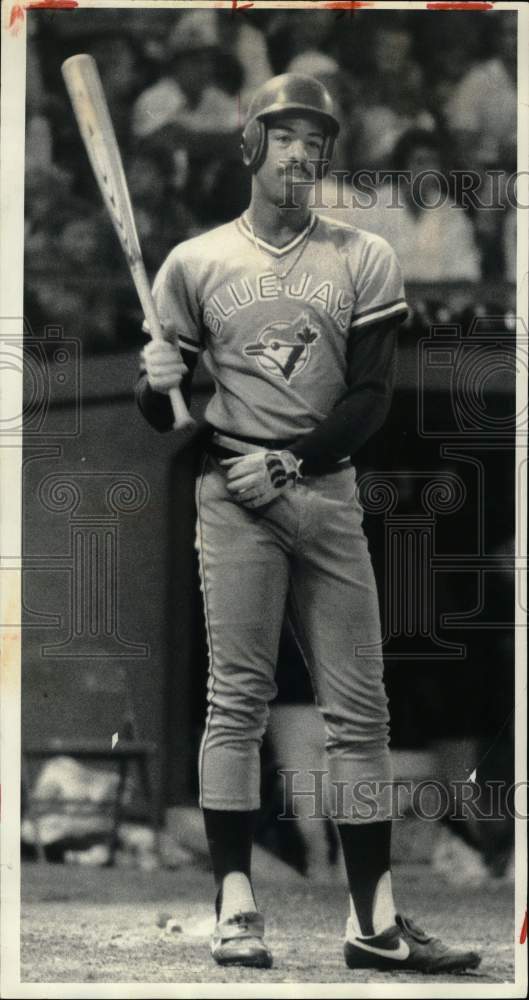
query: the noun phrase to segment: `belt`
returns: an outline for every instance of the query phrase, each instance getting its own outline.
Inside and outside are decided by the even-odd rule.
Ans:
[[[207,453],[218,460],[238,457],[258,451],[271,451],[288,450],[288,444],[284,443],[280,446],[276,443],[238,441],[238,440],[215,432],[206,447]],[[340,460],[328,459],[323,459],[317,462],[304,459],[301,471],[303,477],[332,474],[351,468],[352,464],[348,457]]]

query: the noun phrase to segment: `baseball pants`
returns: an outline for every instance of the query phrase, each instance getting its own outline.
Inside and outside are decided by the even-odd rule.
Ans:
[[[329,782],[341,782],[341,821],[362,822],[387,819],[387,790],[391,782],[387,700],[383,682],[379,608],[375,580],[362,523],[363,512],[356,495],[356,473],[350,465],[324,475],[308,476],[266,506],[250,511],[232,499],[225,486],[224,474],[216,459],[207,455],[196,485],[198,549],[209,653],[208,713],[199,756],[200,806],[221,810],[254,810],[260,807],[260,746],[268,718],[269,704],[276,694],[275,672],[283,618],[287,613],[309,673],[325,726]],[[358,782],[369,782],[367,793],[376,806],[358,808]]]

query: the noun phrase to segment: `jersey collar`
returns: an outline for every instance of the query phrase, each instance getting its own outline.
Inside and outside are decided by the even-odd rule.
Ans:
[[[298,246],[312,231],[316,225],[317,221],[317,216],[311,213],[311,216],[308,225],[287,244],[283,247],[279,248],[261,239],[253,234],[245,214],[241,215],[237,220],[237,225],[244,236],[254,245],[255,243],[269,253],[277,257],[280,257],[290,252]]]

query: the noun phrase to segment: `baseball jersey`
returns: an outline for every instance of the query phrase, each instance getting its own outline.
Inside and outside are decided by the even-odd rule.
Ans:
[[[347,358],[351,339],[370,326],[392,317],[401,318],[407,311],[400,269],[394,253],[383,237],[313,214],[306,229],[280,250],[255,237],[244,216],[176,246],[156,276],[153,293],[160,318],[168,332],[184,351],[203,352],[216,389],[206,411],[206,420],[218,431],[252,440],[292,440],[317,428],[347,391]]]

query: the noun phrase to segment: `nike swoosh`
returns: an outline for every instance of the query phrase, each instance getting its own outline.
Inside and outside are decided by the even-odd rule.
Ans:
[[[372,954],[399,961],[404,961],[410,956],[410,947],[400,938],[398,947],[394,949],[385,949],[370,945],[356,938],[350,943],[362,950]]]

